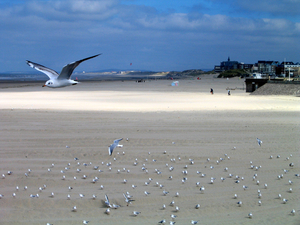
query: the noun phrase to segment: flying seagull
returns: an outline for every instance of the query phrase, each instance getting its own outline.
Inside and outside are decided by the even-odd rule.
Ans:
[[[29,66],[45,74],[50,78],[43,86],[44,87],[46,86],[52,88],[57,88],[75,85],[80,82],[75,80],[71,80],[70,78],[72,73],[77,66],[82,62],[91,59],[100,55],[102,54],[98,54],[93,56],[83,59],[73,62],[64,66],[60,74],[59,74],[55,71],[39,64],[30,61],[26,61]]]
[[[123,138],[118,139],[114,140],[114,143],[110,145],[108,149],[109,155],[112,155],[113,151],[116,147],[123,147],[123,145],[119,145],[119,141],[123,140]]]
[[[258,144],[260,147],[263,142],[258,138],[257,139]]]
[[[136,201],[134,200],[128,199],[128,198],[123,192],[123,195],[127,204],[128,207],[129,203],[130,205],[132,201]]]
[[[110,208],[111,208],[111,204],[110,203],[107,195],[105,195],[105,200],[106,198],[105,203],[105,205]]]

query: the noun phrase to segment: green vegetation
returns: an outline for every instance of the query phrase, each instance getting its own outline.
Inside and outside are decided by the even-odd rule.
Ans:
[[[192,76],[196,77],[206,74],[212,74],[216,73],[214,71],[210,71],[206,72],[202,70],[198,69],[194,69],[190,70],[185,70],[180,72],[174,71],[169,72],[168,75],[169,76],[175,76],[179,77],[188,76]]]
[[[186,70],[181,72],[182,74],[183,75],[194,76],[198,76],[203,74],[205,72],[201,70]]]
[[[128,75],[151,75],[156,74],[156,72],[148,71],[131,71],[126,74]]]
[[[179,71],[161,72],[145,71],[129,71],[125,74],[127,75],[134,76],[154,76],[152,77],[158,76],[162,77],[163,76],[168,79],[172,78],[175,79],[179,79],[189,77],[200,77],[201,75],[208,74],[216,74],[214,70],[210,71],[205,71],[198,69],[193,69],[189,70]]]
[[[215,74],[217,73],[213,70],[209,71],[207,71],[203,74]]]
[[[249,74],[246,70],[242,69],[231,69],[233,70],[228,70],[220,73],[218,76],[218,78],[226,78],[237,77],[244,76],[248,74]]]

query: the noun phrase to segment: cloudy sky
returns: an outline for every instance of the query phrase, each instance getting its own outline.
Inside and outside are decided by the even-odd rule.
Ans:
[[[60,71],[63,66],[70,62],[100,53],[103,55],[79,65],[78,70],[92,71],[108,69],[135,69],[161,71],[196,69],[211,69],[229,56],[234,60],[247,63],[254,63],[259,60],[300,61],[300,0],[188,0],[182,1],[176,0],[10,0],[0,0],[0,72],[15,71],[33,71],[24,61],[30,60]]]

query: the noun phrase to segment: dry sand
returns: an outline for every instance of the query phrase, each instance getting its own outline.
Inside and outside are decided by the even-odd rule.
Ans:
[[[190,220],[199,220],[199,224],[300,224],[299,188],[300,178],[294,175],[299,173],[299,119],[300,99],[292,96],[251,96],[243,90],[243,79],[215,79],[211,76],[206,76],[199,80],[180,80],[179,86],[172,88],[170,80],[147,81],[142,83],[116,81],[112,82],[84,82],[76,86],[59,89],[42,88],[41,85],[15,86],[0,89],[1,94],[0,105],[1,124],[0,131],[1,155],[0,174],[5,174],[5,179],[0,179],[0,194],[5,195],[0,200],[0,224],[8,224],[82,224],[82,220],[89,220],[91,224],[156,224],[164,218],[168,225],[172,214],[177,215],[176,224],[190,224]],[[106,193],[111,202],[123,206],[106,215],[103,201]],[[115,149],[112,156],[108,155],[108,147],[115,139],[121,137],[125,139],[119,143],[125,147]],[[133,196],[134,202],[127,207],[122,194],[128,191]],[[279,193],[289,201],[284,205],[277,197]],[[180,212],[174,212],[175,208],[168,205],[173,199]],[[205,192],[201,194],[196,182],[205,187]],[[250,161],[256,166],[262,166],[258,170],[250,169]],[[264,142],[260,148],[256,141],[258,136]],[[133,210],[142,212],[136,217],[131,216]],[[226,87],[236,89],[231,91],[231,96],[227,95]],[[96,184],[91,182],[94,177],[100,178]],[[235,183],[236,174],[240,177],[240,183]],[[258,200],[258,189],[261,189],[262,197]],[[214,88],[215,95],[209,93],[210,87]],[[290,213],[293,208],[297,211],[294,217]],[[153,179],[149,185],[144,185],[149,178]],[[156,182],[163,185],[163,189],[155,186]],[[214,184],[210,184],[211,177],[216,178]],[[169,195],[163,196],[163,190],[169,191]],[[242,201],[243,205],[238,208],[237,201]],[[29,198],[30,194],[37,195],[41,197]],[[197,171],[207,175],[203,179]],[[76,204],[78,212],[71,212]],[[176,192],[180,192],[180,197],[174,197]],[[142,171],[143,163],[148,172]],[[47,189],[38,191],[45,184]],[[253,174],[257,174],[257,179],[253,181]],[[252,211],[253,219],[247,218]],[[97,200],[92,199],[93,194],[97,195]],[[99,166],[99,170],[94,170],[93,166]],[[233,174],[234,178],[229,178],[228,173]],[[143,191],[151,192],[147,197]],[[85,194],[83,198],[78,197],[80,193]],[[71,194],[71,199],[67,200],[67,194]],[[166,209],[162,210],[162,204],[166,204]],[[195,208],[196,204],[202,205],[199,209]],[[169,171],[170,166],[174,167],[174,171]],[[247,190],[243,190],[243,185],[248,186]],[[293,193],[288,192],[289,188],[293,188]],[[289,163],[294,163],[294,167],[289,167]],[[183,174],[182,170],[187,170],[188,174]],[[7,171],[12,171],[12,175],[7,175]],[[260,185],[256,185],[256,180],[260,180]],[[236,192],[238,199],[232,198]],[[282,173],[284,178],[277,179]],[[188,179],[182,184],[183,177]],[[193,159],[193,166],[188,159]],[[81,179],[84,174],[88,179]],[[222,183],[221,177],[227,178]],[[287,182],[293,180],[292,186]],[[56,196],[50,197],[52,191]],[[135,158],[138,164],[134,166]],[[260,199],[263,205],[258,205]],[[264,188],[265,182],[269,187]],[[76,156],[79,160],[73,161]],[[137,186],[134,190],[132,184]],[[66,179],[62,180],[64,174]]]

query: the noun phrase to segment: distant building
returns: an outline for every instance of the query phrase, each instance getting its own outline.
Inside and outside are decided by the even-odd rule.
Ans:
[[[271,76],[280,75],[284,77],[296,77],[300,75],[300,63],[294,63],[289,61],[280,63],[279,61],[265,60],[259,60],[257,63],[253,64],[246,64],[242,62],[240,63],[237,61],[231,61],[229,56],[227,61],[223,61],[218,65],[215,66],[214,69],[215,72],[220,73],[227,70],[238,69],[244,69],[252,72],[253,73],[260,73],[266,77]]]
[[[281,75],[285,77],[288,77],[290,75],[292,77],[299,76],[300,74],[300,65],[299,63],[295,63],[288,61],[290,62],[283,62],[279,65],[278,65],[276,69],[276,73],[277,75]]]
[[[242,62],[240,63],[239,64],[239,69],[252,70],[253,71],[255,69],[254,64],[246,64]]]
[[[238,69],[238,64],[240,64],[236,61],[231,61],[229,56],[227,61],[224,61],[219,64],[221,65],[219,66],[215,66],[214,70],[216,71],[214,72],[220,72],[233,69]]]
[[[227,70],[238,69],[249,69],[253,68],[253,64],[250,64],[240,63],[237,61],[231,61],[229,56],[227,61],[223,61],[219,64],[221,65],[217,65],[214,67],[214,71],[217,72],[222,72]]]
[[[274,75],[276,74],[276,68],[281,64],[277,61],[269,61],[259,60],[257,64],[258,69],[258,73],[259,72],[263,74],[267,74]]]

